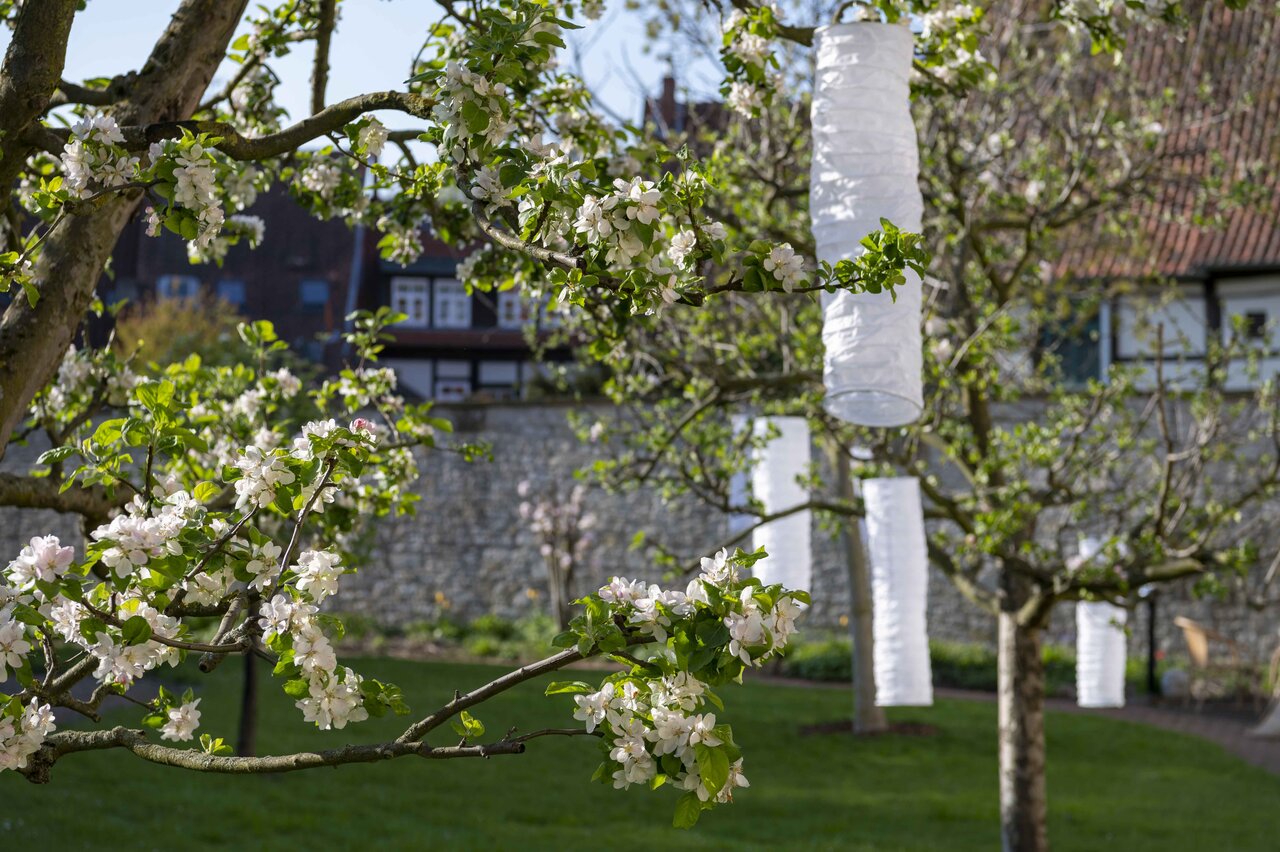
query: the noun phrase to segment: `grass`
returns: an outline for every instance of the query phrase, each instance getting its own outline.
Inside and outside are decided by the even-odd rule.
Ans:
[[[733,804],[708,813],[691,833],[669,828],[675,795],[667,789],[617,791],[588,781],[598,760],[594,742],[544,738],[522,756],[440,762],[403,759],[387,764],[316,770],[275,777],[206,776],[147,764],[126,753],[75,754],[56,766],[49,786],[34,786],[12,773],[0,774],[0,845],[7,849],[205,849],[209,848],[406,849],[820,849],[865,850],[989,849],[996,845],[995,705],[987,702],[941,701],[934,708],[893,712],[893,720],[927,722],[941,729],[936,737],[855,739],[847,735],[798,736],[798,726],[838,719],[848,713],[848,688],[811,688],[753,684],[722,690],[752,784]],[[1274,849],[1280,830],[1280,780],[1198,739],[1098,717],[1050,714],[1048,721],[1050,834],[1056,850]],[[318,733],[301,724],[300,715],[272,683],[263,690],[261,741],[264,752],[322,747],[391,736],[404,726],[402,719],[374,720],[343,732]],[[374,659],[355,662],[362,673],[397,682],[420,713],[501,671],[495,668]],[[478,715],[495,732],[518,722],[525,730],[568,723],[567,697],[542,698],[540,686],[529,684],[486,705]],[[234,690],[204,689],[204,730],[233,739]],[[231,662],[213,676],[227,686],[239,678]],[[122,710],[112,721],[134,725],[134,714]]]

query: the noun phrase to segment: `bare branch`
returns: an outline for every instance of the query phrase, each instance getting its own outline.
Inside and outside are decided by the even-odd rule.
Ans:
[[[397,739],[396,743],[411,743],[417,741],[458,713],[530,679],[559,669],[585,658],[575,649],[569,649],[538,662],[527,665],[506,674],[483,686],[464,695],[457,696],[453,700],[420,721],[412,725]]]
[[[320,5],[318,27],[316,31],[316,50],[312,81],[312,114],[320,113],[325,108],[325,95],[329,73],[329,58],[332,34],[335,26],[336,18],[335,9],[337,0],[321,0]]]
[[[148,762],[196,771],[226,774],[261,774],[289,772],[325,766],[377,762],[405,756],[416,756],[433,760],[520,754],[526,750],[525,738],[477,745],[463,745],[435,748],[420,742],[391,742],[361,745],[349,745],[329,750],[257,757],[211,755],[194,749],[179,749],[150,742],[142,730],[118,727],[102,731],[64,731],[51,734],[38,752],[30,758],[27,767],[19,771],[32,783],[48,783],[53,763],[68,754],[117,748],[125,749]]]
[[[183,120],[122,127],[126,147],[132,150],[143,150],[153,142],[180,137],[184,131],[210,134],[220,139],[214,147],[236,160],[260,160],[278,156],[338,129],[368,112],[376,110],[397,110],[422,118],[428,117],[435,101],[416,94],[401,92],[378,92],[353,97],[337,103],[278,132],[257,138],[244,137],[229,123],[211,120]],[[32,127],[25,136],[27,143],[54,152],[60,152],[70,132],[62,128]]]
[[[86,487],[72,487],[62,491],[60,482],[50,477],[38,477],[0,472],[0,506],[20,508],[49,509],[63,513],[78,514],[94,523],[103,522],[112,509],[124,505],[128,496],[123,490],[110,494],[100,486]]]

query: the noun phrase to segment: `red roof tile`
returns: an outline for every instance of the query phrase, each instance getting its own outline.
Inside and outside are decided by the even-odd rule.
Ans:
[[[1280,15],[1266,3],[1255,2],[1243,11],[1230,11],[1218,2],[1205,5],[1198,22],[1181,42],[1161,28],[1133,38],[1129,50],[1141,77],[1151,82],[1154,90],[1169,87],[1180,91],[1163,148],[1170,157],[1166,172],[1154,196],[1133,206],[1138,227],[1122,241],[1085,232],[1059,264],[1060,272],[1078,278],[1199,277],[1212,270],[1280,268]],[[1224,167],[1236,182],[1243,180],[1253,197],[1249,204],[1225,206],[1212,225],[1195,223],[1196,189],[1208,185],[1209,176]],[[1207,76],[1215,89],[1207,104],[1195,94],[1196,83]]]

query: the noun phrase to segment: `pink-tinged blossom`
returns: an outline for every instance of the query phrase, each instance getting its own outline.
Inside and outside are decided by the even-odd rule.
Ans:
[[[51,536],[33,537],[16,559],[9,563],[8,570],[9,580],[20,588],[32,586],[36,580],[48,583],[56,582],[67,570],[74,558],[74,549],[69,546],[62,546],[58,537]]]

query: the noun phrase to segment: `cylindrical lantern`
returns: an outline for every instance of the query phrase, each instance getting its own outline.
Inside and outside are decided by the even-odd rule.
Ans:
[[[1077,641],[1076,654],[1077,702],[1080,707],[1089,708],[1123,707],[1125,702],[1126,639],[1124,627],[1127,617],[1127,610],[1106,602],[1082,602],[1076,604]],[[1098,538],[1082,537],[1079,543],[1079,552],[1075,567],[1082,565],[1100,552],[1102,545]]]
[[[913,56],[913,36],[908,26],[863,22],[822,27],[815,32],[815,79],[812,106],[812,157],[810,206],[817,258],[832,263],[862,254],[861,239],[880,228],[882,216],[904,231],[920,232],[924,204],[917,183],[919,166],[917,139],[910,111],[909,80]],[[837,418],[860,425],[890,427],[914,422],[922,411],[921,282],[917,273],[905,270],[906,282],[897,288],[896,300],[887,294],[853,294],[845,291],[822,295],[823,319],[825,406]]]
[[[734,507],[746,507],[750,496],[749,489],[750,471],[746,469],[732,473],[728,485],[729,504]],[[729,513],[727,520],[728,532],[731,536],[743,533],[755,523],[755,516],[746,512]],[[731,416],[731,425],[735,445],[744,433],[750,429],[750,420],[746,415],[736,414]]]
[[[871,569],[873,608],[874,666],[876,685],[876,704],[880,706],[909,706],[932,705],[933,697],[926,617],[928,580],[926,543],[919,483],[914,477],[864,479],[862,486],[866,512],[867,548]]]
[[[807,475],[810,458],[810,440],[807,422],[803,417],[770,417],[755,420],[753,427],[756,437],[764,437],[775,430],[778,434],[769,440],[759,452],[753,467],[751,481],[753,495],[762,502],[765,513],[772,514],[809,502],[809,493],[796,478]],[[767,584],[781,583],[787,588],[807,590],[811,587],[810,511],[800,511],[762,525],[753,532],[753,548],[764,547],[769,556],[753,565],[753,574]]]

